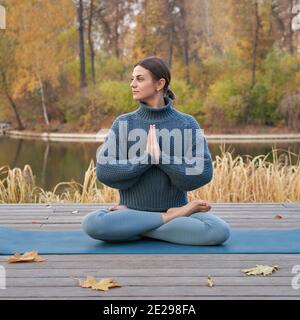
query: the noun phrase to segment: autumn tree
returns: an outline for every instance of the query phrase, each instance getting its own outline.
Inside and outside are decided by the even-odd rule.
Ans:
[[[16,96],[21,96],[26,92],[31,92],[38,89],[41,97],[41,107],[46,126],[50,126],[49,112],[47,104],[47,98],[45,88],[46,83],[50,84],[54,87],[59,84],[58,77],[64,65],[72,54],[61,39],[66,31],[73,26],[74,9],[69,0],[62,0],[58,2],[49,1],[33,0],[24,1],[20,0],[10,0],[8,3],[8,28],[7,33],[16,41],[16,50],[15,52],[16,62],[18,66],[17,81],[14,85]]]
[[[15,47],[16,49],[15,43],[12,39],[5,35],[4,31],[0,31],[0,76],[0,93],[3,93],[12,109],[13,113],[14,113],[17,124],[19,130],[23,130],[24,127],[15,98],[15,84],[17,81],[16,75],[18,66],[15,60]]]

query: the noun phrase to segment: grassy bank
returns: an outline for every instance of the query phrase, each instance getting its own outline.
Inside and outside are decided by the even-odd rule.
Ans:
[[[296,202],[300,201],[300,156],[292,153],[289,151],[285,154],[278,156],[278,152],[274,147],[271,151],[274,161],[270,162],[266,160],[268,155],[261,155],[253,157],[249,156],[245,157],[238,156],[233,158],[231,153],[227,151],[223,151],[221,156],[217,156],[213,162],[214,170],[214,175],[212,181],[208,184],[201,188],[188,192],[189,200],[198,199],[205,199],[211,202]],[[11,168],[7,166],[0,167],[0,203],[104,203],[119,202],[119,197],[118,190],[106,186],[97,181],[95,166],[93,159],[85,173],[83,184],[75,181],[67,182],[62,182],[58,184],[51,190],[44,190],[35,184],[35,177],[30,166],[26,165],[23,169],[19,168]],[[297,157],[296,165],[291,165],[293,157]]]

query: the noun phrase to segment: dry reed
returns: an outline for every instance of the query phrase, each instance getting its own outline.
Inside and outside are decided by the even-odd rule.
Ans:
[[[278,158],[277,149],[272,148],[272,154],[274,161],[270,162],[266,160],[269,154],[252,157],[248,155],[244,159],[241,155],[233,158],[231,152],[221,150],[221,156],[217,155],[213,163],[214,170],[213,178],[209,184],[195,190],[188,192],[188,196],[189,200],[198,199],[204,199],[210,202],[296,202],[300,201],[300,157],[288,150],[288,155],[282,153]],[[10,169],[9,166],[0,167],[0,203],[118,203],[119,199],[118,190],[109,187],[100,183],[100,187],[97,186],[96,168],[93,159],[85,173],[83,184],[74,181],[68,182],[61,182],[55,186],[52,191],[46,191],[36,185],[35,178],[29,165],[25,165],[24,169],[16,168]],[[297,156],[296,164],[292,166],[291,156]],[[57,192],[61,188],[63,189],[58,195]]]

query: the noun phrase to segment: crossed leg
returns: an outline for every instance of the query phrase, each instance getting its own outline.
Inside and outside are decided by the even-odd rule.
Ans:
[[[141,234],[143,236],[170,242],[175,243],[193,245],[219,245],[226,241],[230,236],[230,226],[224,220],[217,216],[210,213],[196,212],[187,217],[178,217],[155,229]]]
[[[88,235],[95,239],[111,242],[129,241],[141,239],[143,236],[174,243],[192,245],[218,245],[226,241],[230,235],[230,227],[224,220],[217,216],[209,213],[200,212],[196,212],[187,217],[185,216],[177,217],[164,224],[161,212],[152,212],[129,209],[119,210],[112,212],[106,209],[101,209],[89,213],[82,219],[82,228]]]

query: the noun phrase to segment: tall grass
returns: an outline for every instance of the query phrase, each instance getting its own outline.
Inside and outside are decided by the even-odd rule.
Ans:
[[[188,196],[189,200],[198,199],[204,199],[210,202],[296,202],[300,201],[300,157],[288,150],[288,154],[282,154],[278,157],[278,150],[273,148],[268,155],[261,155],[253,157],[248,155],[244,159],[241,155],[233,158],[231,152],[223,150],[221,156],[217,156],[213,162],[214,169],[214,173],[212,181],[201,188],[188,192]],[[46,191],[36,185],[34,176],[30,166],[26,164],[23,170],[16,168],[10,169],[9,166],[0,167],[0,203],[118,203],[119,199],[119,195],[118,190],[106,186],[100,183],[100,187],[98,188],[94,161],[92,159],[85,175],[83,184],[74,181],[68,182],[62,182],[56,185],[52,191]],[[296,164],[292,165],[292,161],[291,156],[297,156]],[[266,159],[272,153],[273,161],[271,162]],[[62,188],[61,192],[57,192]]]
[[[234,158],[230,152],[222,152],[222,156],[216,156],[214,163],[214,175],[212,181],[203,187],[195,190],[189,193],[189,199],[205,199],[211,202],[296,202],[300,201],[300,156],[288,151],[288,154],[282,154],[278,156],[278,149],[272,148],[272,151],[266,155],[259,155],[254,157],[247,155],[245,160],[241,155]],[[297,156],[296,164],[292,165],[292,160],[291,156]],[[269,154],[272,154],[273,162],[267,160]]]

